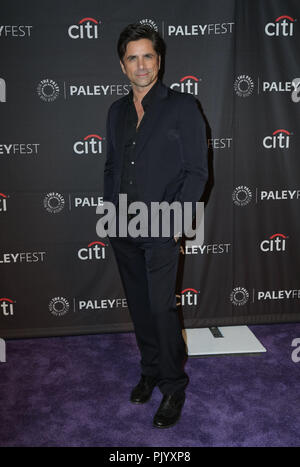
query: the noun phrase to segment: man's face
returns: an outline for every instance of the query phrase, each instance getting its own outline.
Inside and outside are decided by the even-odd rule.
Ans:
[[[140,88],[144,88],[154,83],[157,79],[160,66],[160,58],[154,49],[151,40],[147,39],[140,39],[136,41],[130,41],[127,45],[125,54],[123,58],[123,64],[120,60],[121,67],[124,74],[126,74],[132,85]]]

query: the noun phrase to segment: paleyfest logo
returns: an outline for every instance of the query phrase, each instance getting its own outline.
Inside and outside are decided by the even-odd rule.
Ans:
[[[231,293],[230,296],[230,300],[234,306],[241,306],[246,304],[248,302],[249,298],[249,292],[243,287],[235,287]]]
[[[150,19],[143,19],[139,21],[140,24],[149,26],[153,28],[154,30],[158,32],[158,27],[154,21]]]
[[[54,214],[61,212],[64,208],[65,204],[65,200],[63,196],[59,193],[55,192],[52,192],[45,195],[43,202],[44,207],[49,213]]]
[[[31,31],[34,27],[31,25],[0,25],[0,38],[4,37],[7,38],[12,38],[10,37],[16,38],[31,37]]]
[[[244,74],[237,77],[234,83],[234,89],[236,93],[239,97],[246,97],[250,96],[253,92],[254,88],[254,83],[251,77],[247,75]]]
[[[55,297],[50,300],[49,305],[49,311],[55,316],[64,316],[69,310],[70,306],[68,300],[63,297]]]
[[[196,24],[184,25],[169,25],[167,30],[169,36],[196,36],[213,35],[217,35],[230,33],[230,35],[233,31],[234,22],[227,22],[229,23],[223,22],[225,23]]]
[[[58,98],[60,91],[58,84],[53,80],[48,78],[47,78],[45,79],[44,79],[38,84],[37,89],[38,96],[45,102],[52,102],[56,100]]]
[[[272,300],[276,301],[287,300],[300,300],[300,289],[293,289],[273,290],[269,290],[265,291],[261,290],[255,291],[257,290],[253,289],[252,294],[252,303],[256,301],[265,301]],[[234,306],[243,306],[249,301],[250,295],[247,289],[243,287],[235,287],[232,291],[230,295],[230,300]]]
[[[250,203],[252,199],[252,193],[250,189],[246,186],[239,186],[233,191],[232,198],[234,203],[238,206],[244,206]]]

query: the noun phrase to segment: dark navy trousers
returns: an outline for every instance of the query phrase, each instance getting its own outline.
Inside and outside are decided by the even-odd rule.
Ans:
[[[176,304],[175,290],[179,256],[180,240],[176,243],[173,238],[163,238],[156,242],[149,239],[126,237],[109,237],[114,252],[128,305],[131,318],[133,322],[137,341],[141,356],[141,374],[158,377],[158,386],[163,394],[170,394],[184,389],[188,383],[188,377],[184,371],[184,365],[186,358],[185,342],[182,336],[182,330]]]

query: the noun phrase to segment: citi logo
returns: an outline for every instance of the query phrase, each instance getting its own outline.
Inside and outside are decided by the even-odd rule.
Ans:
[[[181,78],[179,83],[174,83],[170,85],[170,88],[173,89],[177,90],[181,92],[185,92],[189,93],[193,95],[198,95],[198,85],[200,80],[194,76],[190,75],[189,75],[182,78]]]
[[[291,132],[288,131],[284,129],[278,129],[272,133],[272,136],[266,136],[263,140],[263,146],[267,149],[274,149],[278,148],[283,149],[289,149]]]
[[[7,210],[7,200],[8,196],[2,193],[0,193],[0,212],[6,212]]]
[[[182,290],[180,294],[176,294],[176,298],[180,300],[175,304],[178,306],[196,306],[198,303],[198,299],[199,291],[196,290],[192,288],[187,288],[183,290]]]
[[[267,23],[265,27],[265,34],[271,37],[274,36],[282,36],[286,37],[289,36],[293,36],[294,32],[294,25],[295,19],[287,15],[283,15],[279,17],[273,22]]]
[[[93,18],[88,17],[81,19],[78,23],[78,25],[76,24],[69,26],[68,30],[68,34],[71,39],[98,39],[99,35],[99,28],[100,22],[99,22]]]
[[[14,315],[14,301],[8,298],[0,298],[0,308],[2,311],[3,316],[10,316]]]
[[[73,148],[74,153],[78,155],[97,155],[102,154],[102,144],[103,138],[100,136],[96,134],[91,134],[84,137],[83,141],[78,141],[74,143]]]
[[[6,101],[6,83],[4,79],[2,78],[0,78],[0,102],[5,103]]]
[[[283,251],[287,250],[286,249],[286,241],[289,237],[285,236],[285,235],[280,233],[276,233],[269,237],[269,239],[262,241],[260,245],[260,249],[264,252]]]
[[[95,241],[90,243],[87,247],[88,248],[81,248],[78,252],[78,258],[84,261],[97,259],[95,260],[105,259],[105,250],[106,246],[105,243],[99,241]]]

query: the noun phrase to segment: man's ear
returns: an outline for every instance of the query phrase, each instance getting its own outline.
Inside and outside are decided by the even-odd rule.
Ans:
[[[161,62],[161,57],[159,54],[158,59],[158,67],[160,70]]]
[[[126,73],[124,65],[120,59],[120,65],[122,70],[125,75]]]

